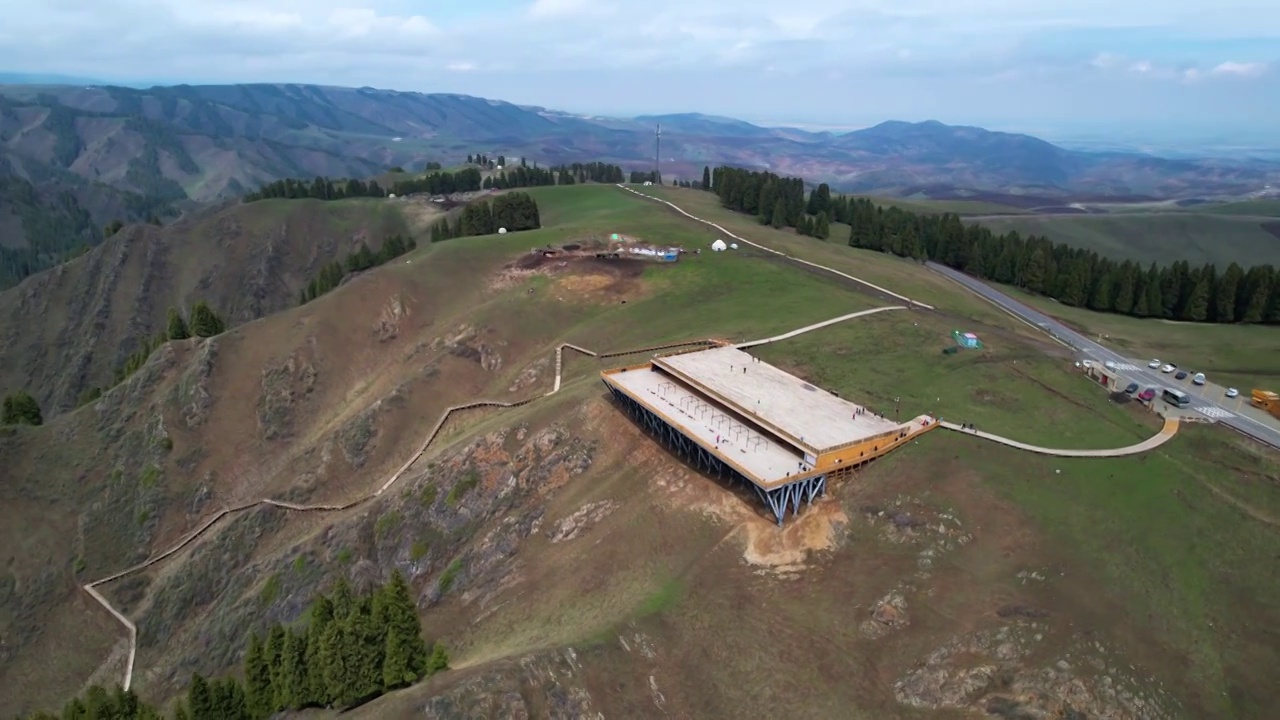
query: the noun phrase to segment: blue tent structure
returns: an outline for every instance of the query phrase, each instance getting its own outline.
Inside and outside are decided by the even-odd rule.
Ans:
[[[953,330],[953,338],[958,346],[967,349],[981,349],[983,346],[976,335],[970,332],[963,332],[959,330]]]

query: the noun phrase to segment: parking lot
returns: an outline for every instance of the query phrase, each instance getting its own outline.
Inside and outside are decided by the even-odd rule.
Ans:
[[[1253,388],[1236,388],[1240,394],[1234,398],[1226,398],[1227,387],[1213,383],[1213,377],[1206,372],[1206,383],[1202,386],[1195,385],[1191,380],[1192,373],[1182,380],[1176,380],[1176,372],[1166,374],[1160,373],[1161,378],[1165,381],[1167,387],[1179,389],[1188,394],[1216,404],[1226,410],[1255,420],[1280,430],[1280,420],[1263,411],[1253,407],[1249,399]],[[1215,418],[1215,408],[1202,408],[1201,413]],[[1142,362],[1142,367],[1146,369],[1146,362]],[[1141,384],[1141,379],[1134,378]],[[1139,363],[1138,359],[1132,362]],[[1148,371],[1154,373],[1159,371]]]

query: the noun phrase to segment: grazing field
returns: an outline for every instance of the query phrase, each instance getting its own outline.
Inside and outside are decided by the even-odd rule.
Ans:
[[[969,472],[991,491],[1010,500],[1032,519],[1042,542],[1055,547],[1049,554],[1063,564],[1052,569],[1055,592],[1090,632],[1125,637],[1143,648],[1135,657],[1163,677],[1184,680],[1207,716],[1259,717],[1278,697],[1267,685],[1275,674],[1254,664],[1280,660],[1280,646],[1260,637],[1245,637],[1265,616],[1280,621],[1280,601],[1253,602],[1280,592],[1280,578],[1255,564],[1280,550],[1280,519],[1280,491],[1271,480],[1280,469],[1278,458],[1220,428],[1192,427],[1149,455],[1110,459],[1050,459],[966,439],[929,436],[867,472],[869,478],[891,484],[933,466],[938,474]],[[931,411],[956,422],[974,422],[979,429],[1050,447],[1118,447],[1151,436],[1159,425],[1155,416],[1135,406],[1117,407],[1093,383],[1010,336],[987,337],[985,349],[945,357],[936,350],[948,342],[948,325],[931,319],[904,327],[899,316],[879,315],[760,348],[760,355],[850,397],[868,397],[871,407],[892,410],[895,397],[900,397],[903,417]],[[1071,585],[1109,588],[1104,597],[1091,598]],[[1236,598],[1251,598],[1243,608]]]
[[[859,470],[778,529],[752,492],[695,471],[661,446],[607,397],[598,371],[646,357],[598,359],[565,352],[561,392],[515,408],[466,411],[386,494],[348,512],[294,514],[253,510],[143,575],[105,588],[140,626],[139,689],[149,701],[173,697],[193,672],[237,673],[245,632],[303,616],[306,599],[339,576],[364,584],[399,568],[411,578],[427,637],[449,647],[451,670],[343,713],[342,717],[876,717],[1263,717],[1280,702],[1280,576],[1268,570],[1280,554],[1280,461],[1216,427],[1190,427],[1152,453],[1120,459],[1059,459],[1032,454],[940,429]],[[164,354],[102,402],[0,438],[0,461],[15,477],[0,487],[6,537],[25,540],[0,590],[22,600],[23,644],[0,670],[0,714],[58,705],[111,648],[110,623],[65,622],[88,612],[71,576],[98,576],[165,546],[215,508],[248,498],[286,496],[297,502],[338,502],[375,488],[409,457],[445,406],[480,399],[520,401],[551,389],[559,342],[607,352],[701,337],[759,338],[865,308],[900,303],[752,248],[713,254],[704,248],[723,233],[609,185],[534,188],[544,226],[541,230],[435,242],[346,282],[318,299]],[[1133,403],[1115,403],[1033,332],[919,264],[845,247],[838,228],[829,243],[773,230],[721,208],[710,193],[654,188],[685,209],[770,247],[848,272],[942,309],[883,312],[759,347],[760,357],[888,415],[930,413],[1029,443],[1078,449],[1127,445],[1156,433],[1158,419]],[[616,231],[637,242],[705,250],[670,264],[529,252],[602,240]],[[107,468],[134,461],[142,447],[161,474],[125,473],[115,496],[102,489]],[[943,356],[956,329],[977,332],[987,347]],[[17,618],[0,614],[0,636],[14,639]],[[99,679],[118,677],[118,663],[100,669]]]
[[[1048,237],[1052,241],[1095,251],[1104,256],[1119,260],[1134,260],[1145,265],[1154,262],[1162,266],[1183,259],[1195,266],[1213,262],[1221,269],[1234,261],[1245,267],[1263,263],[1280,264],[1280,225],[1264,218],[1190,212],[1152,212],[1097,215],[1075,215],[996,217],[977,218],[977,222],[999,233],[1016,231],[1025,236],[1029,234]],[[1269,223],[1275,227],[1271,231],[1266,228]]]
[[[693,215],[716,223],[738,235],[780,252],[844,272],[913,299],[933,305],[942,313],[958,319],[979,321],[1024,332],[1026,327],[943,277],[927,271],[916,262],[887,254],[848,247],[849,226],[841,224],[831,224],[831,236],[825,241],[797,235],[791,230],[777,230],[761,224],[754,218],[723,208],[714,194],[696,190],[665,187],[644,187],[639,190],[675,204]],[[884,299],[885,303],[900,304],[900,300],[889,297]],[[663,209],[675,217],[682,217],[672,211]]]
[[[1198,212],[1217,215],[1236,215],[1262,217],[1280,218],[1280,199],[1265,199],[1263,200],[1248,200],[1194,208]]]
[[[975,200],[875,197],[870,197],[872,201],[883,207],[895,207],[918,214],[936,214],[953,213],[961,216],[1004,215],[1019,215],[1031,212],[1021,208],[989,201]]]

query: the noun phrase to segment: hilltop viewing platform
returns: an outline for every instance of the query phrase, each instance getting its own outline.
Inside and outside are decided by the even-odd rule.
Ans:
[[[767,504],[780,525],[789,509],[798,513],[801,504],[825,492],[827,479],[847,475],[860,465],[937,426],[932,418],[922,416],[903,423],[883,418],[867,408],[807,382],[732,346],[655,357],[647,363],[602,372],[602,380],[632,417],[701,469],[747,484]]]

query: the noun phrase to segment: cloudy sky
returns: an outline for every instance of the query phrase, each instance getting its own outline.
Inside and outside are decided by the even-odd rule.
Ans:
[[[584,113],[627,114],[697,111],[768,123],[857,126],[889,119],[931,119],[1029,131],[1099,130],[1110,134],[1245,132],[1274,129],[1280,116],[1280,3],[1275,0],[811,0],[793,3],[757,0],[77,0],[0,0],[0,71],[63,74],[120,82],[302,82],[472,94]]]

